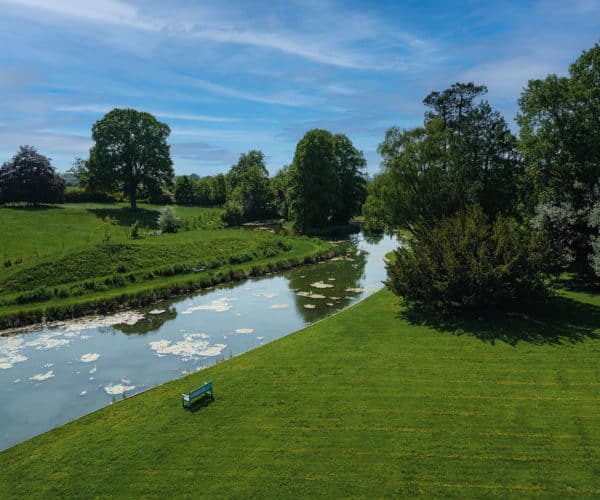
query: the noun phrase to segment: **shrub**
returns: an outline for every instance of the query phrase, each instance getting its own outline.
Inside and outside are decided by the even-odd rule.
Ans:
[[[161,209],[158,218],[158,225],[162,233],[173,233],[177,232],[181,224],[181,219],[177,214],[174,208],[170,206],[166,206]]]
[[[237,226],[241,225],[244,219],[244,215],[243,208],[240,204],[234,201],[228,201],[224,206],[224,212],[222,215],[222,219],[226,225],[231,226]]]
[[[131,239],[139,239],[140,237],[140,224],[138,220],[136,220],[132,225],[130,231],[130,235]]]
[[[83,188],[73,187],[67,187],[65,194],[65,202],[70,203],[115,203],[119,198],[109,193],[89,191]]]
[[[514,220],[500,216],[491,224],[480,207],[473,207],[450,218],[443,219],[433,228],[416,230],[410,247],[401,247],[395,251],[395,257],[387,266],[388,278],[386,285],[396,294],[404,297],[408,304],[426,308],[446,310],[466,308],[478,309],[490,306],[499,307],[519,308],[541,299],[545,295],[544,280],[545,263],[538,241],[534,235],[524,232]]]

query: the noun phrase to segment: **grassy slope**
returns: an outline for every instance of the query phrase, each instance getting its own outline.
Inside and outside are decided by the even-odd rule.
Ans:
[[[595,496],[600,495],[600,355],[600,296],[573,292],[556,300],[540,319],[511,316],[488,324],[479,320],[449,327],[456,333],[461,326],[468,334],[456,335],[411,322],[401,315],[396,298],[385,290],[342,313],[268,345],[107,408],[1,453],[0,458],[0,497],[53,496],[142,496],[167,497],[173,494],[193,496],[275,497],[406,496]],[[214,380],[216,401],[192,414],[181,409],[179,395],[207,380]]]
[[[52,319],[60,319],[102,308],[109,309],[131,299],[131,294],[147,294],[146,302],[153,300],[149,290],[162,289],[161,298],[170,293],[166,287],[178,293],[180,285],[189,290],[198,288],[201,280],[208,285],[213,284],[209,276],[234,270],[265,266],[282,261],[302,262],[303,258],[328,251],[331,245],[321,241],[289,237],[276,237],[269,232],[238,230],[210,230],[220,223],[220,210],[195,207],[177,207],[177,212],[194,227],[201,228],[160,236],[150,236],[137,240],[128,239],[130,224],[139,219],[143,228],[152,229],[158,213],[155,206],[144,206],[135,213],[117,205],[67,205],[41,210],[0,208],[0,227],[6,229],[11,247],[18,246],[18,252],[12,250],[6,255],[24,255],[22,263],[0,267],[0,327],[38,322],[43,314]],[[107,215],[117,220],[117,224],[106,228],[110,235],[109,243],[100,243],[106,232],[101,221]]]
[[[67,254],[74,250],[97,244],[103,240],[105,234],[102,219],[107,216],[116,219],[117,224],[108,228],[112,242],[127,242],[131,225],[136,219],[145,230],[157,229],[156,222],[159,206],[141,204],[137,212],[130,212],[125,204],[67,204],[50,206],[41,209],[0,207],[0,233],[3,237],[0,241],[0,265],[7,260],[21,259],[26,263],[34,261],[39,258]],[[220,209],[212,208],[177,206],[176,211],[181,217],[202,223],[203,228],[215,228],[219,225]]]

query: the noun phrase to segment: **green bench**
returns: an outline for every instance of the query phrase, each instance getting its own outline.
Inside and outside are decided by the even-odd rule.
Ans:
[[[214,399],[213,390],[213,386],[212,382],[205,382],[203,385],[195,389],[188,394],[182,394],[182,402],[183,408],[191,409],[194,403],[208,395],[212,401]]]

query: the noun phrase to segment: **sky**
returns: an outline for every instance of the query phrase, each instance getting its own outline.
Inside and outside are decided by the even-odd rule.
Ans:
[[[600,40],[600,0],[497,1],[370,1],[290,0],[285,1],[115,0],[0,0],[0,162],[10,159],[21,145],[30,144],[52,159],[59,172],[67,171],[76,156],[87,157],[91,143],[91,126],[114,107],[128,107],[150,112],[171,127],[169,141],[176,174],[210,175],[227,171],[243,151],[262,149],[271,174],[291,162],[297,142],[312,127],[346,134],[365,155],[371,175],[379,170],[377,147],[389,126],[413,127],[423,123],[423,98],[433,90],[442,90],[455,82],[473,81],[489,87],[487,98],[514,128],[518,96],[529,79],[546,77],[550,73],[567,74],[570,63]]]

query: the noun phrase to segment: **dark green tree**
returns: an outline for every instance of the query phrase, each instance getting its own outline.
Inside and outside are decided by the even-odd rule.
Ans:
[[[177,178],[175,184],[175,189],[174,193],[177,204],[184,205],[190,205],[194,204],[195,200],[195,182],[188,176],[184,175]]]
[[[589,262],[593,251],[591,241],[598,236],[598,228],[591,221],[591,213],[600,193],[600,66],[600,45],[596,44],[592,49],[586,51],[570,66],[569,77],[550,75],[541,80],[531,80],[519,99],[520,111],[517,120],[520,127],[520,148],[524,158],[529,182],[533,187],[530,207],[537,206],[534,224],[547,236],[548,241],[565,248],[556,248],[557,253],[571,257],[563,260],[564,264],[575,264],[577,271],[590,272]]]
[[[0,169],[0,202],[26,202],[36,206],[42,203],[49,203],[64,202],[65,192],[65,181],[58,175],[47,157],[37,152],[36,148],[29,146],[21,146],[19,150],[11,160],[4,163]]]
[[[297,146],[289,174],[289,203],[290,214],[296,230],[303,232],[310,228],[322,227],[329,223],[334,206],[338,191],[337,174],[337,163],[333,135],[325,130],[315,129],[306,133]]]
[[[368,224],[398,226],[411,230],[420,225],[429,226],[462,208],[475,204],[482,206],[485,212],[492,217],[499,213],[513,215],[518,211],[522,176],[522,164],[516,148],[517,142],[502,116],[491,108],[485,100],[476,101],[486,92],[485,86],[457,83],[442,92],[431,92],[423,102],[432,109],[426,112],[424,126],[405,131],[392,126],[386,133],[384,141],[378,148],[382,158],[382,174],[377,186],[378,192],[370,194],[384,197],[381,201],[367,200],[364,211]]]
[[[366,161],[361,150],[356,149],[348,137],[342,134],[336,134],[333,138],[336,161],[336,169],[337,185],[336,202],[333,209],[332,216],[332,222],[335,224],[344,224],[348,222],[352,216],[360,212],[361,207],[365,201],[367,193],[366,170]]]
[[[231,167],[227,175],[228,180],[226,209],[229,214],[235,212],[235,218],[228,217],[227,222],[231,224],[238,222],[240,215],[242,221],[253,220],[273,216],[273,198],[267,169],[264,160],[264,154],[257,150],[252,150],[241,155],[237,164]]]
[[[117,109],[111,111],[93,125],[92,137],[96,144],[91,148],[88,164],[91,186],[109,190],[121,190],[129,198],[132,209],[136,209],[139,192],[157,192],[164,183],[170,183],[173,176],[173,170],[169,147],[167,140],[171,129],[165,124],[160,122],[151,114],[130,109]]]

